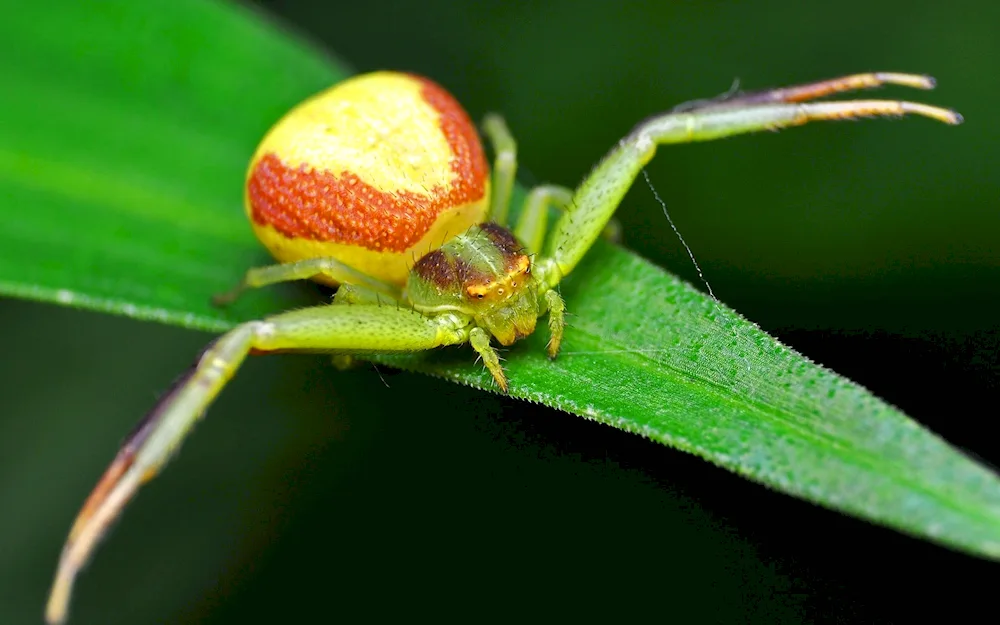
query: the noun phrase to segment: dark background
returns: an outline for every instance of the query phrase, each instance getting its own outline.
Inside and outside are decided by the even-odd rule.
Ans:
[[[691,457],[578,418],[419,377],[367,369],[338,373],[322,358],[276,357],[253,361],[233,382],[171,469],[137,500],[80,583],[73,623],[354,621],[422,614],[455,620],[602,617],[618,620],[649,613],[680,622],[909,622],[937,607],[956,617],[993,608],[996,566],[773,493]],[[489,110],[503,111],[519,140],[522,183],[574,183],[636,120],[680,102],[725,92],[736,77],[750,90],[867,70],[927,72],[940,79],[937,92],[883,92],[955,107],[967,123],[952,129],[922,119],[821,125],[781,133],[663,149],[648,170],[719,298],[808,356],[861,383],[957,445],[988,462],[1000,462],[995,436],[1000,258],[996,153],[1000,8],[995,3],[591,2],[299,2],[259,2],[259,8],[329,48],[361,71],[391,67],[424,73],[447,86],[477,118]],[[210,337],[193,332],[43,305],[4,301],[0,428],[0,623],[37,622],[62,540],[80,502],[133,422]],[[618,214],[628,247],[694,282],[697,276],[646,187],[639,184]]]

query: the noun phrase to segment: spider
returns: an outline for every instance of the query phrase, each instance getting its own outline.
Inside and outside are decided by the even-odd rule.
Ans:
[[[242,324],[215,340],[129,435],[80,512],[63,549],[46,616],[50,624],[65,620],[73,581],[103,534],[142,484],[155,476],[249,354],[280,352],[320,352],[342,355],[420,351],[467,342],[479,356],[502,392],[509,384],[492,341],[507,346],[535,331],[538,318],[548,315],[548,357],[557,357],[565,329],[564,303],[556,288],[605,232],[621,199],[660,145],[708,140],[763,130],[773,130],[814,121],[915,114],[956,125],[962,118],[950,110],[908,101],[870,100],[807,102],[827,95],[890,84],[930,90],[935,84],[930,77],[896,73],[865,73],[791,87],[722,96],[688,103],[642,121],[615,145],[575,190],[546,184],[530,192],[515,224],[508,223],[508,211],[516,168],[516,143],[501,117],[489,114],[482,127],[496,154],[491,174],[475,127],[456,100],[433,81],[409,74],[379,71],[345,81],[295,107],[268,132],[250,162],[245,189],[245,207],[255,233],[279,264],[249,270],[234,291],[216,297],[216,304],[230,303],[245,289],[307,278],[338,287],[332,303],[283,313]],[[547,222],[553,206],[561,214],[550,230]]]

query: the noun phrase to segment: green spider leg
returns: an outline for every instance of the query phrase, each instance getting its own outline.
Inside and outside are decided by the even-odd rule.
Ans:
[[[358,284],[342,283],[338,288],[333,298],[332,304],[337,305],[369,305],[380,306],[385,305],[411,307],[402,299],[394,298],[387,294]]]
[[[223,387],[251,353],[289,352],[316,353],[414,352],[471,341],[484,359],[497,358],[489,344],[480,345],[482,337],[468,329],[468,319],[453,315],[443,315],[432,318],[405,307],[344,304],[318,306],[288,312],[238,326],[209,345],[188,373],[182,377],[128,437],[79,514],[64,548],[46,614],[50,624],[64,621],[74,579],[101,537],[141,485],[159,473]]]
[[[532,189],[525,200],[514,231],[515,236],[523,243],[529,254],[538,254],[542,251],[548,228],[550,208],[554,208],[563,213],[572,210],[573,197],[574,191],[569,188],[556,185],[540,185]],[[611,218],[600,235],[610,242],[620,242],[622,231],[619,222]]]
[[[321,276],[331,279],[340,284],[354,284],[380,294],[395,301],[400,299],[402,295],[400,287],[381,281],[334,258],[328,257],[319,257],[249,269],[241,282],[231,290],[213,297],[213,303],[220,306],[227,305],[237,299],[244,291],[289,281],[306,280]]]
[[[338,287],[332,301],[332,305],[353,305],[410,307],[407,302],[393,299],[385,294],[359,285],[344,283]],[[331,356],[331,362],[339,370],[346,370],[352,368],[359,363],[353,354],[339,353]]]
[[[540,304],[540,313],[548,312],[548,325],[550,332],[550,339],[546,347],[546,351],[549,358],[553,359],[557,356],[560,349],[565,327],[565,303],[561,296],[553,289],[547,289],[543,291],[541,298],[543,300]]]
[[[807,103],[803,102],[833,93],[890,84],[926,89],[933,88],[934,82],[929,77],[894,73],[873,73],[848,76],[796,86],[694,102],[648,119],[638,125],[612,149],[576,190],[571,203],[550,234],[545,255],[539,263],[538,272],[545,282],[553,287],[574,269],[603,230],[642,168],[652,159],[659,145],[711,140],[741,134],[801,125],[813,121],[916,114],[950,124],[962,123],[961,117],[953,111],[920,103],[888,100],[860,100]]]
[[[502,226],[508,226],[510,203],[517,170],[517,157],[516,142],[503,117],[497,114],[488,114],[483,121],[483,129],[495,152],[492,180],[493,189],[486,219]],[[541,251],[548,227],[549,207],[565,212],[573,202],[573,189],[556,185],[541,185],[533,188],[526,199],[513,234],[525,245],[529,253],[535,254]],[[621,228],[617,221],[612,219],[604,228],[603,236],[614,243],[621,240]]]
[[[529,254],[537,254],[541,252],[548,229],[548,220],[551,206],[565,211],[572,205],[573,193],[572,189],[555,185],[542,185],[533,188],[529,193],[524,203],[514,231],[515,237],[524,244]]]
[[[517,157],[516,142],[514,138],[502,117],[497,114],[488,114],[483,120],[483,129],[493,148],[495,156],[492,172],[492,188],[489,206],[484,221],[490,221],[502,226],[507,226],[511,197],[517,169]]]

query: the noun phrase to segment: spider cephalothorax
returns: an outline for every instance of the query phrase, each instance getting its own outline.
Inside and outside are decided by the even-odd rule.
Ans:
[[[332,303],[241,324],[215,341],[127,439],[78,516],[63,551],[46,616],[51,623],[64,620],[73,580],[100,537],[141,484],[157,473],[249,353],[324,352],[340,355],[419,351],[467,342],[480,356],[499,388],[506,392],[508,380],[492,342],[509,345],[535,331],[538,318],[548,314],[548,356],[557,356],[564,329],[564,304],[555,288],[575,267],[608,225],[621,199],[659,145],[704,140],[825,120],[917,114],[955,125],[962,119],[954,112],[924,104],[884,100],[806,102],[829,94],[891,83],[926,89],[934,85],[929,77],[890,73],[861,74],[793,87],[698,101],[646,119],[615,145],[575,190],[554,186],[537,187],[529,195],[512,230],[507,218],[516,165],[515,142],[499,116],[487,116],[483,127],[495,150],[494,170],[489,172],[477,131],[460,105],[441,87],[422,77],[381,71],[349,80],[305,101],[274,125],[252,158],[245,187],[246,211],[255,233],[281,264],[250,270],[238,288],[215,299],[219,304],[233,300],[242,290],[290,280],[311,279],[340,287]],[[550,207],[563,211],[551,230],[547,227]]]
[[[414,266],[406,285],[406,295],[415,310],[427,314],[434,314],[446,311],[468,316],[475,325],[487,331],[502,345],[510,345],[516,340],[532,333],[544,304],[538,300],[548,289],[531,274],[531,260],[513,234],[504,227],[489,222],[472,228],[422,257]]]

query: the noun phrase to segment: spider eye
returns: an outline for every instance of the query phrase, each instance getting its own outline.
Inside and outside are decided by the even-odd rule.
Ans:
[[[478,299],[482,299],[484,298],[484,294],[480,293],[476,295]]]

